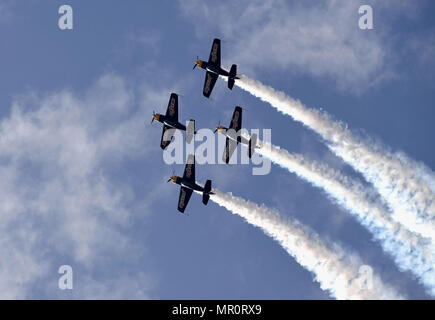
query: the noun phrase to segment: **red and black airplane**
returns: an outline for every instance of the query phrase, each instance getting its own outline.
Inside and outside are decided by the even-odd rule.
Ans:
[[[206,70],[206,74],[203,91],[203,95],[208,98],[212,91],[219,76],[223,76],[228,77],[228,87],[230,90],[234,87],[235,79],[240,79],[237,75],[237,65],[233,64],[229,72],[221,67],[221,43],[220,39],[215,38],[213,43],[208,62],[201,60],[197,59],[193,68],[198,67]]]

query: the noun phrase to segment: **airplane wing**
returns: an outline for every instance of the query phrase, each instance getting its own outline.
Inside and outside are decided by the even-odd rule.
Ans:
[[[236,106],[233,114],[231,122],[229,126],[229,129],[234,129],[234,130],[236,133],[241,129],[242,125],[242,109],[240,106]]]
[[[208,98],[209,98],[210,95],[214,87],[217,80],[218,76],[217,74],[207,71],[206,74],[203,91],[203,95]]]
[[[228,138],[226,138],[226,145],[223,154],[222,160],[226,163],[228,164],[231,157],[233,153],[237,146],[237,142]]]
[[[213,42],[209,58],[208,63],[213,64],[218,67],[220,67],[221,63],[221,48],[220,50],[221,44],[220,39],[215,38]]]
[[[166,116],[173,120],[178,122],[178,95],[174,93],[171,93],[166,113]]]
[[[167,146],[171,143],[173,134],[174,133],[174,129],[164,124],[163,127],[162,135],[161,140],[161,147],[163,150],[167,148]]]
[[[178,211],[182,212],[183,214],[188,203],[193,192],[193,190],[185,187],[181,187],[180,190],[180,192],[178,204]]]
[[[195,182],[195,160],[194,155],[189,155],[188,157],[187,164],[186,164],[183,176],[183,178],[187,179],[190,181]]]

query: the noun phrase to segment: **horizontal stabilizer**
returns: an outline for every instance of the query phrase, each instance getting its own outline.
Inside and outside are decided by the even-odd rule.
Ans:
[[[255,149],[257,141],[257,134],[252,134],[252,135],[249,141],[248,151],[248,155],[250,159],[251,158],[255,151]]]
[[[230,90],[232,89],[234,85],[237,72],[237,65],[235,64],[233,64],[230,70],[229,76],[228,79],[228,87]]]
[[[203,194],[203,198],[202,200],[204,205],[207,205],[208,201],[210,197],[211,187],[211,180],[207,180],[205,185],[204,188]]]
[[[237,70],[237,65],[235,64],[233,64],[230,70],[230,72],[229,77],[232,78],[236,78]]]
[[[228,81],[228,87],[231,91],[235,83],[235,80],[231,78],[229,78]]]
[[[189,145],[190,144],[192,140],[195,133],[195,120],[191,119],[188,123],[186,130],[186,141]]]

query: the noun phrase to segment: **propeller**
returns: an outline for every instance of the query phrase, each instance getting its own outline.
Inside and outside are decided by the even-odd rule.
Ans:
[[[196,62],[195,63],[192,70],[194,70],[196,68],[197,64]],[[199,58],[197,55],[197,60],[195,61],[198,61],[199,59]]]
[[[171,176],[167,181],[167,183],[171,181],[171,177],[173,176],[175,175],[175,169],[174,171],[173,169],[172,174]]]
[[[153,123],[155,114],[155,112],[153,109],[153,118],[152,116],[151,125]]]
[[[214,133],[216,133],[218,129],[219,126],[220,128],[220,119],[219,122],[218,127],[216,127],[216,130],[215,128]]]

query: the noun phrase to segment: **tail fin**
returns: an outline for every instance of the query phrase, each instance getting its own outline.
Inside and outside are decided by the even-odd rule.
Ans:
[[[195,131],[195,120],[191,119],[188,123],[186,130],[186,141],[189,145],[190,144],[193,138]]]
[[[202,201],[204,205],[207,205],[208,201],[210,197],[211,185],[211,180],[207,180],[205,184],[203,193],[203,197]]]
[[[255,151],[255,149],[257,141],[257,134],[252,134],[252,135],[249,141],[248,151],[248,155],[250,159],[251,158]]]
[[[235,64],[233,64],[230,70],[229,76],[228,79],[228,87],[230,90],[232,89],[234,85],[237,72],[237,65]]]
[[[235,80],[233,78],[229,78],[228,81],[228,87],[231,91],[235,83]]]

